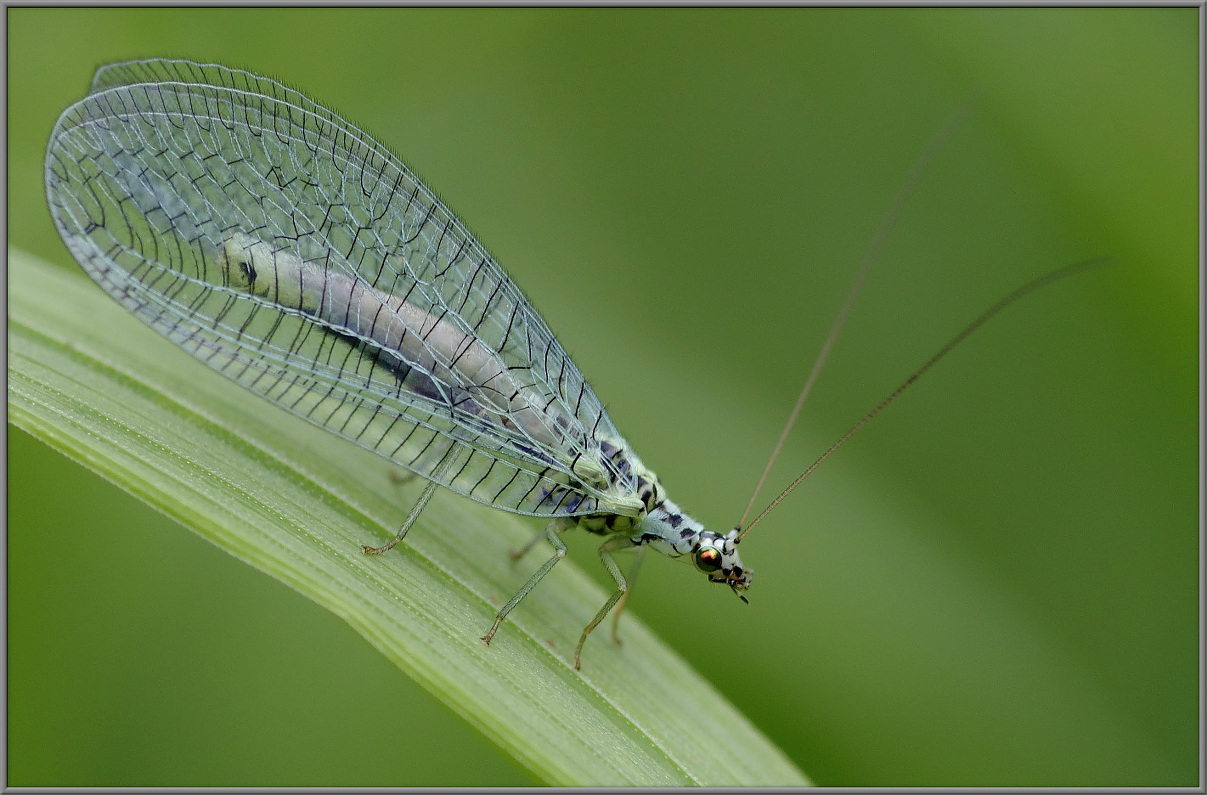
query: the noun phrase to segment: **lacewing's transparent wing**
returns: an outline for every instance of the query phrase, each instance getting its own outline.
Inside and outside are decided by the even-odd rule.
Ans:
[[[98,70],[90,95],[63,112],[50,138],[45,176],[52,217],[73,255],[98,284],[152,327],[218,371],[292,412],[470,498],[518,513],[550,517],[607,514],[638,516],[643,510],[631,464],[636,462],[587,383],[522,293],[459,219],[392,152],[361,130],[291,88],[244,71],[180,61],[154,60],[118,64]]]
[[[390,151],[341,117],[275,81],[221,66],[149,59],[98,70],[90,95],[65,111],[54,128],[47,153],[46,185],[52,216],[70,251],[97,283],[152,327],[228,377],[304,418],[464,495],[506,510],[551,518],[544,536],[557,551],[502,608],[483,640],[489,642],[506,616],[565,554],[559,533],[575,524],[605,537],[598,554],[617,588],[585,627],[574,653],[575,668],[588,635],[622,599],[629,586],[612,553],[649,547],[686,562],[742,598],[754,578],[736,552],[742,537],[840,446],[971,333],[1013,302],[1060,278],[1106,262],[1099,259],[1073,264],[1034,279],[978,316],[838,440],[746,526],[718,535],[679,509],[616,431],[590,387],[518,288],[452,212]],[[889,215],[814,367],[818,369],[917,170]],[[402,539],[430,493],[428,489],[392,542],[367,552],[383,552]],[[788,427],[813,382],[810,375]]]

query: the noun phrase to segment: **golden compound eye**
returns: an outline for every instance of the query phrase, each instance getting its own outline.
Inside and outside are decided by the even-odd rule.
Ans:
[[[713,548],[706,548],[699,551],[695,554],[695,562],[698,568],[707,573],[712,573],[721,569],[722,565],[720,552]]]

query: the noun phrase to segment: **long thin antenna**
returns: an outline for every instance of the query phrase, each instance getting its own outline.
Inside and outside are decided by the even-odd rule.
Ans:
[[[738,523],[741,528],[752,509],[786,441],[849,314],[889,234],[899,217],[906,202],[939,152],[970,113],[979,99],[979,93],[969,98],[938,132],[916,162],[882,221],[845,298],[775,446],[760,476]]]
[[[1098,258],[1068,265],[1032,280],[1000,300],[971,322],[875,407],[865,415],[773,500],[738,536],[739,541],[840,447],[953,349],[1002,310],[1018,300],[1060,279],[1091,268],[1106,265],[1112,261],[1108,258]]]

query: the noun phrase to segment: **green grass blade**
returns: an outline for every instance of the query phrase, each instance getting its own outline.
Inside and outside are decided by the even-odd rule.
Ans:
[[[567,560],[514,612],[489,648],[478,641],[499,605],[517,589],[544,551],[512,568],[506,554],[538,529],[538,525],[442,491],[435,497],[405,542],[387,556],[364,556],[359,547],[389,539],[423,484],[391,485],[390,463],[314,428],[227,381],[153,333],[84,278],[9,250],[9,421],[100,474],[242,560],[282,581],[344,619],[393,662],[547,783],[563,785],[714,786],[793,786],[809,782],[752,724],[632,616],[625,616],[623,649],[610,644],[603,629],[587,643],[581,675],[568,662],[581,628],[607,596]]]

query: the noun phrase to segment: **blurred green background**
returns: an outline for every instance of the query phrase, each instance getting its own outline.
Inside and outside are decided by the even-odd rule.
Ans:
[[[8,9],[9,243],[75,269],[50,222],[41,185],[45,143],[58,113],[85,93],[97,65],[155,55],[221,62],[277,77],[328,103],[399,151],[476,231],[543,312],[637,450],[683,507],[720,530],[735,521],[864,251],[910,167],[945,120],[976,91],[982,98],[911,197],[772,481],[782,486],[974,315],[1030,276],[1080,259],[1109,253],[1117,265],[1064,282],[1028,299],[981,331],[832,459],[746,541],[743,558],[759,573],[748,608],[668,561],[648,560],[630,605],[822,785],[1196,785],[1199,774],[1198,278],[1198,9],[1149,10],[156,10]],[[8,570],[8,782],[10,786],[315,785],[529,785],[533,778],[397,672],[336,617],[200,540],[10,426]],[[594,542],[571,536],[572,556],[595,572]]]

